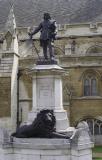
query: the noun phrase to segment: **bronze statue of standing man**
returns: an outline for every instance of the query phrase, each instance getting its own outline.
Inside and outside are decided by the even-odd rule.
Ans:
[[[54,60],[55,59],[54,50],[52,43],[54,42],[56,34],[57,34],[56,27],[56,21],[51,19],[50,14],[48,13],[44,13],[44,17],[43,17],[44,19],[34,31],[29,33],[29,37],[30,35],[31,37],[35,34],[40,31],[41,32],[40,37],[40,45],[43,49],[43,52],[45,60],[48,60],[48,54],[47,50],[49,49],[49,52],[50,60]]]

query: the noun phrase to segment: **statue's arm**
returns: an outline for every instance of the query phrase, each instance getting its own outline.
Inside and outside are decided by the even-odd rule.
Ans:
[[[42,29],[42,24],[41,22],[37,28],[35,28],[35,29],[31,34],[32,36],[37,33]]]

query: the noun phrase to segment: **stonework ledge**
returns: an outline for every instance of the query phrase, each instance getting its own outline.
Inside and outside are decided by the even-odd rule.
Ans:
[[[55,64],[52,65],[36,65],[31,69],[34,70],[50,70],[55,69],[62,70],[64,69],[59,66]]]
[[[46,72],[50,73],[55,73],[59,75],[62,74],[66,73],[65,72],[65,70],[59,66],[55,64],[51,64],[53,65],[35,65],[31,68],[29,69],[31,70],[27,73],[48,73]],[[50,71],[51,72],[49,72],[49,71]]]
[[[30,139],[24,138],[13,138],[13,142],[11,143],[12,147],[17,148],[25,148],[29,149],[27,148],[36,149],[46,149],[50,150],[49,149],[53,150],[58,149],[62,149],[62,150],[66,148],[70,148],[70,140],[68,139],[49,139],[45,138],[47,139],[43,138],[28,138]]]

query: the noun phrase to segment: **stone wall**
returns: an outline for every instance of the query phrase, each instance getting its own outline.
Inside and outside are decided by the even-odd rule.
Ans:
[[[70,117],[71,125],[75,125],[78,122],[83,119],[90,118],[95,118],[99,116],[101,117],[102,115],[102,108],[101,110],[102,102],[102,85],[101,80],[102,70],[102,66],[98,64],[100,64],[101,57],[83,57],[85,58],[78,57],[78,59],[76,55],[76,61],[75,63],[75,58],[66,57],[66,59],[62,59],[61,65],[69,72],[68,76],[67,76],[63,79],[63,83],[64,89],[63,87],[64,98],[64,102],[66,102],[68,104],[66,108],[67,108],[68,112],[70,112]],[[96,75],[97,83],[97,95],[95,96],[84,96],[84,86],[83,79],[84,81],[84,76],[88,74],[88,73],[93,74],[95,77]],[[79,67],[78,65],[79,62]],[[70,92],[71,90],[71,94]]]
[[[92,98],[88,97],[88,98],[77,99],[73,99],[71,102],[71,106],[72,105],[70,109],[71,114],[70,112],[71,117],[70,120],[73,125],[77,124],[80,120],[90,118],[95,118],[102,115],[102,107],[101,109],[102,105],[102,98],[96,98],[98,97],[94,98],[96,97]]]
[[[11,111],[11,78],[9,77],[0,77],[0,117],[10,117]]]

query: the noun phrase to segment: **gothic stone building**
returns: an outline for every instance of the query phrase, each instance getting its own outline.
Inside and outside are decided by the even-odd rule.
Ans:
[[[66,73],[63,77],[63,103],[64,107],[67,111],[71,126],[76,126],[79,122],[83,120],[87,121],[90,127],[92,133],[96,137],[98,144],[100,140],[100,136],[102,136],[102,23],[78,23],[74,24],[68,24],[58,25],[58,37],[55,43],[55,53],[58,64],[66,70]],[[0,126],[2,126],[14,130],[18,124],[27,121],[28,112],[32,109],[32,77],[27,75],[28,69],[35,64],[38,57],[37,52],[39,53],[40,57],[42,57],[42,50],[39,45],[39,34],[35,35],[33,43],[29,43],[28,31],[29,27],[17,27],[15,18],[13,8],[11,8],[5,27],[4,31],[0,33]]]

